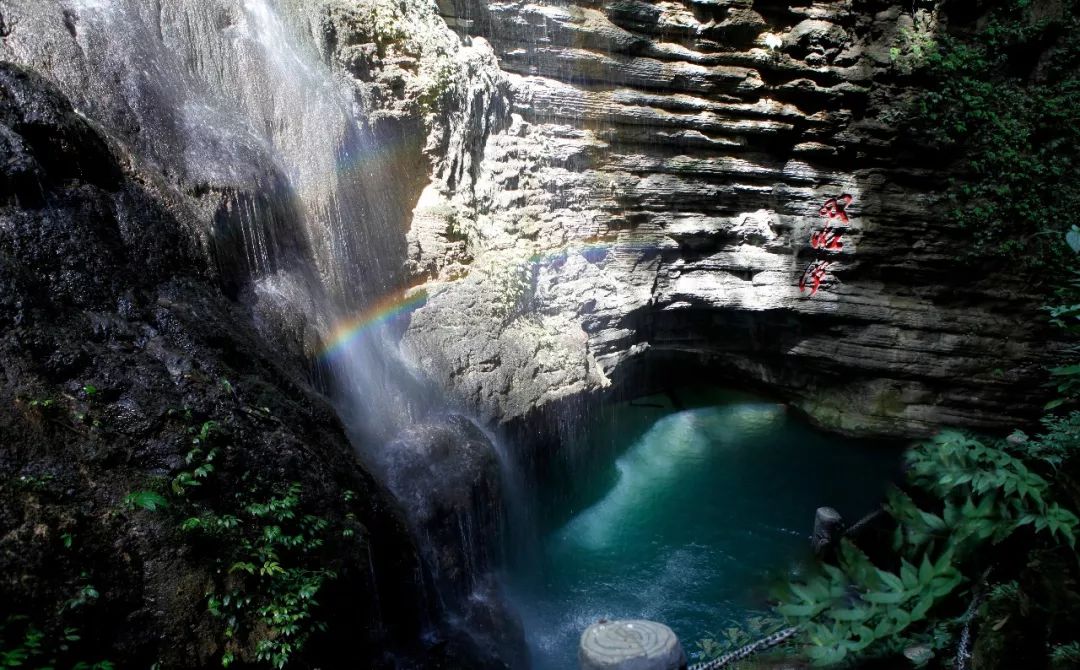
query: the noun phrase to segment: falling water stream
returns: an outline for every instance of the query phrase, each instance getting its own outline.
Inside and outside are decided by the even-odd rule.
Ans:
[[[399,350],[397,324],[381,306],[402,301],[406,247],[404,227],[410,212],[401,186],[410,181],[384,149],[396,138],[379,137],[352,82],[332,70],[322,30],[326,7],[306,0],[16,0],[28,16],[51,12],[68,17],[71,28],[58,34],[57,41],[75,40],[80,66],[56,69],[57,79],[83,113],[110,129],[153,169],[159,170],[209,229],[195,232],[204,237],[226,288],[247,306],[269,337],[298,332],[361,458],[383,482],[391,478],[384,455],[389,445],[412,446],[397,437],[428,417],[445,416],[445,399]],[[32,40],[13,46],[28,63],[52,57]],[[408,495],[400,495],[402,506],[410,513],[418,506]],[[425,538],[414,528],[420,546]]]

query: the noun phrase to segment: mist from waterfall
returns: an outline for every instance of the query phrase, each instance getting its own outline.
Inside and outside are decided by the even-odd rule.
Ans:
[[[143,153],[188,192],[221,194],[207,240],[224,280],[247,292],[257,314],[300,313],[325,343],[334,335],[336,325],[402,287],[406,241],[389,193],[398,177],[371,159],[379,154],[380,140],[366,122],[361,102],[321,59],[317,46],[318,18],[312,8],[285,0],[180,0],[168,3],[147,3],[136,0],[76,0],[56,6],[74,12],[75,37],[87,62],[67,83],[81,109],[122,129],[127,121],[138,129],[135,139]],[[385,441],[439,403],[439,397],[401,355],[389,323],[373,323],[334,348],[332,355],[313,350],[328,375],[340,413],[358,444]]]
[[[288,177],[313,254],[327,311],[322,321],[324,339],[331,336],[326,327],[349,318],[351,313],[399,288],[404,251],[401,247],[402,232],[390,226],[390,204],[383,189],[373,187],[375,174],[366,157],[378,151],[378,140],[361,117],[358,105],[349,103],[341,86],[311,48],[297,43],[289,27],[267,0],[243,0],[244,20],[235,26],[235,39],[246,45],[239,53],[252,56],[251,66],[272,91],[271,99],[244,100],[255,121],[263,124],[276,157]],[[387,324],[373,323],[337,348],[334,356],[326,358],[336,387],[340,415],[358,440],[386,441],[431,405],[436,397],[403,359]]]

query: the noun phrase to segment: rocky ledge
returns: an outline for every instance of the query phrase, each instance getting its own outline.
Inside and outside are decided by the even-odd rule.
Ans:
[[[675,364],[690,363],[695,376],[760,388],[789,400],[820,424],[852,434],[923,435],[943,425],[1002,430],[1037,416],[1044,365],[1058,347],[1039,313],[1040,299],[1010,277],[974,270],[962,262],[964,239],[940,204],[944,167],[928,163],[895,129],[899,107],[916,92],[905,77],[903,42],[916,28],[928,35],[945,28],[931,11],[891,2],[726,0],[551,2],[443,0],[441,12],[470,48],[493,53],[499,66],[457,99],[459,144],[434,159],[433,177],[415,212],[410,237],[411,271],[426,282],[429,299],[414,315],[404,341],[426,370],[434,371],[464,404],[491,419],[510,420],[552,403],[607,389],[637,392],[651,379],[670,384]]]

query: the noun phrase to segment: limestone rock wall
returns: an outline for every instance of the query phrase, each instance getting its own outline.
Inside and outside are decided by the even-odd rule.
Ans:
[[[304,303],[315,282],[362,304],[386,293],[403,270],[430,295],[403,340],[420,367],[451,391],[463,408],[503,420],[588,391],[629,386],[675,360],[705,361],[710,374],[741,384],[759,384],[794,401],[823,423],[852,432],[915,434],[946,424],[1001,429],[1034,415],[1042,366],[1055,347],[1038,317],[1037,299],[1016,289],[1008,277],[975,276],[957,261],[964,244],[937,202],[946,175],[896,133],[897,110],[915,91],[905,85],[906,54],[890,55],[915,29],[928,36],[943,28],[928,10],[892,2],[736,0],[595,1],[345,0],[198,3],[176,0],[153,10],[137,3],[9,0],[2,8],[12,32],[3,40],[3,56],[41,71],[75,100],[77,107],[130,150],[130,160],[175,193],[186,224],[217,258],[218,274],[232,294],[247,293],[258,321],[310,355],[324,318]],[[309,82],[291,80],[284,51],[250,38],[262,6],[284,18],[271,27],[322,58],[333,78],[319,79],[352,100],[352,110],[299,94]],[[334,140],[360,149],[285,175],[275,154],[324,156],[303,139],[350,117],[364,123]],[[829,197],[853,196],[840,250],[822,252],[809,244],[825,221],[817,212]],[[800,276],[815,259],[831,260],[817,294],[798,290]],[[147,28],[129,40],[114,40],[107,26],[117,20]],[[280,74],[282,87],[239,75],[246,68]],[[298,199],[307,219],[325,224],[302,231],[290,226]],[[238,110],[258,127],[246,128],[228,114]],[[326,192],[353,192],[347,207]]]
[[[415,212],[410,238],[410,268],[430,293],[426,305],[414,314],[404,344],[470,408],[504,421],[587,391],[632,385],[675,361],[694,361],[715,378],[760,385],[792,401],[822,424],[853,433],[922,435],[944,424],[1001,430],[1033,416],[1042,401],[1036,389],[1047,357],[1055,351],[1034,297],[1014,288],[1008,277],[978,275],[959,262],[963,242],[939,203],[947,172],[926,162],[895,128],[899,105],[917,93],[904,83],[906,53],[890,54],[916,26],[927,36],[945,28],[931,12],[892,2],[729,0],[602,1],[442,0],[439,10],[465,43],[498,59],[447,117],[464,139],[433,158],[434,176]],[[829,198],[851,195],[845,225],[819,213]],[[815,249],[810,240],[830,222],[840,235],[840,249]],[[799,280],[815,259],[829,262],[817,293]]]

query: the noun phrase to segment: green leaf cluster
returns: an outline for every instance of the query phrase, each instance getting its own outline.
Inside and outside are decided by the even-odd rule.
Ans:
[[[755,641],[766,637],[781,630],[786,625],[784,619],[771,612],[766,612],[749,616],[743,621],[731,620],[725,628],[709,634],[697,641],[696,646],[700,656],[705,659],[710,660],[738,650]],[[783,650],[783,646],[777,649]]]
[[[1031,0],[994,0],[981,28],[963,37],[940,35],[937,46],[924,58],[926,86],[912,112],[910,133],[928,146],[950,156],[960,156],[961,174],[950,184],[948,215],[968,233],[968,256],[972,260],[997,259],[1003,271],[1026,270],[1034,280],[1054,280],[1059,276],[1069,250],[1061,234],[1078,221],[1080,189],[1074,176],[1080,166],[1080,45],[1073,37],[1080,32],[1080,16],[1077,0],[1063,0],[1058,11],[1034,12]]]
[[[909,482],[921,495],[937,502],[931,510],[921,506],[905,491],[896,487],[889,492],[885,509],[895,522],[892,547],[895,564],[883,569],[850,541],[842,540],[834,563],[822,563],[818,572],[801,581],[793,581],[780,590],[777,612],[802,629],[809,658],[817,665],[832,665],[868,655],[903,652],[929,662],[942,638],[934,634],[936,610],[967,581],[966,568],[984,549],[1003,542],[1026,525],[1051,542],[1074,548],[1079,520],[1075,514],[1051,499],[1054,492],[1050,482],[1005,448],[1005,443],[990,444],[957,432],[946,432],[908,452]]]
[[[1080,411],[1073,411],[1061,416],[1049,415],[1043,419],[1044,432],[1036,440],[1027,440],[1025,435],[1023,445],[1026,454],[1048,465],[1055,472],[1061,468],[1066,462],[1080,454]]]
[[[334,524],[322,517],[308,513],[300,483],[294,482],[284,485],[267,482],[260,476],[244,474],[236,492],[222,495],[217,460],[232,448],[229,428],[212,419],[198,423],[189,410],[168,414],[189,424],[190,446],[182,467],[174,472],[168,487],[169,498],[153,491],[135,491],[124,498],[125,508],[172,512],[179,528],[196,551],[206,551],[216,568],[214,580],[206,594],[208,614],[222,622],[222,665],[227,667],[236,662],[259,663],[284,669],[298,656],[314,633],[327,627],[319,617],[317,596],[337,574],[326,566],[326,545],[330,538],[352,538],[359,525],[350,513],[343,524]],[[356,497],[355,492],[346,491],[342,498],[347,503]],[[227,392],[233,390],[227,381],[222,383]]]
[[[1054,670],[1065,670],[1080,667],[1080,641],[1074,641],[1066,644],[1056,645],[1052,648],[1050,656],[1051,666]]]
[[[910,74],[924,66],[928,58],[936,50],[936,27],[939,21],[938,13],[934,10],[918,10],[913,8],[911,18],[913,27],[900,29],[889,52],[890,60],[893,66],[900,72],[904,74]]]
[[[192,447],[185,457],[185,462],[190,468],[181,470],[174,476],[171,485],[172,491],[179,496],[185,496],[188,490],[201,485],[202,481],[207,479],[215,470],[214,461],[219,453],[219,448],[209,446],[212,440],[217,434],[219,425],[214,421],[204,421],[198,429],[193,428],[189,430],[193,434]]]
[[[78,644],[82,637],[78,629],[73,627],[67,627],[51,635],[38,628],[28,617],[20,615],[10,615],[0,623],[0,670],[59,670],[64,667],[73,670],[114,670],[115,666],[110,660],[90,661],[61,662],[61,658],[71,653],[73,646]]]
[[[934,561],[925,553],[917,566],[903,558],[896,572],[879,568],[853,543],[844,539],[839,548],[836,565],[823,564],[821,572],[805,581],[789,583],[776,610],[802,629],[810,645],[808,655],[817,666],[837,664],[883,640],[895,639],[916,623],[925,620],[929,611],[962,583],[963,577],[954,565],[952,551],[945,551]]]
[[[936,515],[920,510],[898,491],[890,501],[890,510],[899,522],[896,546],[922,547],[924,543],[941,536],[955,549],[971,551],[986,541],[999,544],[1018,528],[1030,524],[1039,532],[1047,533],[1075,548],[1077,526],[1080,521],[1071,511],[1050,500],[1051,484],[1002,447],[989,445],[961,433],[948,431],[909,452],[910,478],[912,483],[939,498],[943,505],[942,515]]]
[[[126,509],[142,509],[153,512],[168,506],[168,500],[160,494],[152,491],[135,491],[124,497],[123,504]]]
[[[186,519],[181,526],[185,531],[209,536],[230,549],[218,561],[218,579],[207,595],[208,612],[225,622],[226,649],[221,663],[228,667],[243,649],[242,638],[254,643],[254,658],[278,668],[286,666],[295,653],[301,651],[314,631],[325,630],[325,624],[316,618],[317,594],[336,574],[324,568],[311,567],[318,552],[325,544],[331,525],[325,518],[300,513],[302,489],[295,483],[267,499],[259,498],[257,485],[238,498],[239,511],[237,515],[208,512]]]

